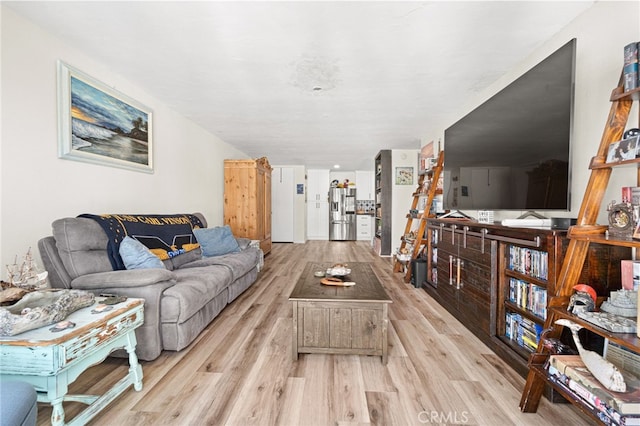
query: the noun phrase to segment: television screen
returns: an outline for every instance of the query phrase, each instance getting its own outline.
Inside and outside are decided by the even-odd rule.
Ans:
[[[444,208],[450,210],[570,210],[570,146],[572,122],[574,84],[575,39],[573,39],[446,130],[444,136],[444,189],[443,200]]]

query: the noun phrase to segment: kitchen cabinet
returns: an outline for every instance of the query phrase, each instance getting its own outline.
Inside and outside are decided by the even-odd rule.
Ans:
[[[258,240],[264,255],[271,251],[271,192],[272,188],[271,179],[271,167],[266,157],[253,160],[224,160],[224,223],[230,226],[234,236],[248,238],[252,240]]]
[[[307,233],[307,239],[312,240],[329,240],[329,210],[328,195],[330,184],[330,173],[328,169],[311,169],[307,171]]]
[[[357,240],[370,241],[373,235],[373,217],[369,215],[357,215]]]
[[[356,176],[355,180],[356,186],[356,200],[374,200],[374,171],[355,171]]]

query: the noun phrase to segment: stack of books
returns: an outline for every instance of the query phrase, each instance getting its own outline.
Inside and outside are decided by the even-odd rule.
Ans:
[[[614,392],[607,389],[589,372],[579,355],[551,355],[547,366],[550,379],[570,394],[574,395],[576,400],[581,400],[604,424],[625,426],[640,425],[640,380],[629,373],[623,371],[627,388],[625,393]]]

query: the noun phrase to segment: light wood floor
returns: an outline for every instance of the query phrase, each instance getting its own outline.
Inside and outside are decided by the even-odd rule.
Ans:
[[[339,242],[313,241],[306,244],[275,244],[256,283],[216,318],[191,346],[180,352],[165,352],[153,362],[143,362],[144,388],[140,393],[130,389],[90,423],[98,425],[369,425],[467,424],[472,425],[579,425],[588,423],[568,404],[551,404],[543,399],[537,414],[522,414],[518,407],[524,380],[462,326],[424,291],[404,283],[400,274],[392,272],[390,259],[376,257],[364,242]],[[389,363],[383,366],[380,357],[302,354],[297,362],[292,361],[291,306],[288,297],[307,260],[335,262],[369,262],[393,300],[390,310]],[[125,360],[111,358],[90,369],[71,386],[72,393],[100,393],[119,379],[127,369]],[[38,425],[49,424],[51,409],[46,404],[39,404]],[[67,422],[84,406],[78,403],[66,403]]]

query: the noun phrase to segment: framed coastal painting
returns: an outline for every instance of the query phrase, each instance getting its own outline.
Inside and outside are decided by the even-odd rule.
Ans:
[[[138,171],[153,173],[152,111],[147,107],[61,61],[58,61],[58,154],[60,158],[87,162]]]

